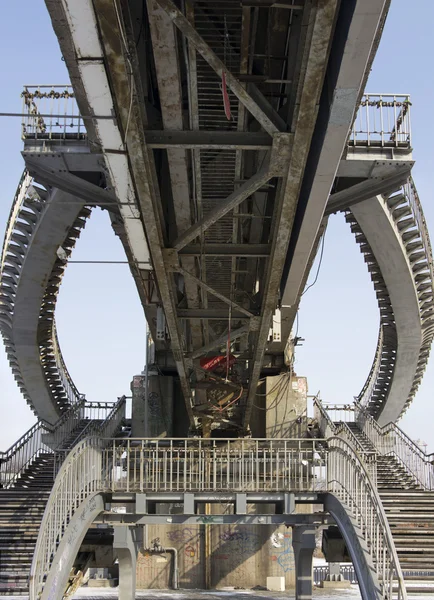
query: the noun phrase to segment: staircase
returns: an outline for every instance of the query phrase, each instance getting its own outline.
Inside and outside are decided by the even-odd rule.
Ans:
[[[47,501],[53,484],[54,466],[54,454],[43,453],[39,456],[30,467],[25,470],[12,488],[0,490],[0,595],[19,595],[28,593],[28,578],[35,545]]]
[[[424,491],[393,455],[379,455],[377,459],[377,488],[385,510],[405,579],[409,591],[434,597],[434,491]],[[367,436],[361,431],[356,423],[346,423],[361,445],[368,451],[376,450]]]
[[[10,488],[0,490],[0,596],[28,595],[28,580],[35,546],[47,502],[49,498],[54,481],[55,473],[55,456],[53,452],[44,451],[32,461],[29,467],[24,469]],[[61,448],[65,455],[80,439],[91,432],[95,433],[102,424],[108,423],[99,419],[81,419],[65,438],[62,443]],[[126,425],[124,417],[112,435],[126,437],[130,436],[130,424]]]

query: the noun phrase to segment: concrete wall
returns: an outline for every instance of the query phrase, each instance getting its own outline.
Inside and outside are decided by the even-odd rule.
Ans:
[[[268,438],[293,438],[306,437],[307,409],[307,381],[305,377],[298,377],[294,375],[289,379],[287,375],[279,375],[274,377],[267,377],[265,384],[266,394],[265,403],[266,427],[265,436]]]
[[[198,525],[184,526],[171,525],[163,526],[149,526],[149,541],[158,536],[163,546],[172,546],[178,548],[179,568],[179,584],[181,589],[234,587],[249,588],[266,585],[266,576],[284,576],[288,587],[294,587],[294,558],[292,550],[292,531],[282,526],[278,528],[262,525],[258,526]],[[140,552],[137,568],[137,588],[167,589],[172,586],[173,554],[167,553],[165,557]],[[209,560],[209,585],[206,584],[206,538],[209,534],[210,553]]]

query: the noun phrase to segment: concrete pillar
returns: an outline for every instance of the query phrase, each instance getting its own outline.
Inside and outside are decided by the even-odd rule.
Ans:
[[[294,551],[296,584],[296,600],[312,600],[312,585],[313,555],[316,545],[315,528],[304,526],[293,527],[293,534],[292,543]]]
[[[123,526],[116,526],[114,529],[114,536],[113,547],[117,552],[119,567],[119,592],[118,596],[119,600],[134,600],[136,592],[136,570],[137,556],[141,542],[142,528]]]
[[[145,404],[146,398],[146,387],[145,389],[146,376],[142,374],[133,377],[133,381],[131,382],[132,402],[132,425],[131,436],[141,438],[146,436],[146,408]]]
[[[131,385],[132,397],[132,437],[168,437],[172,435],[173,423],[173,377],[159,375],[157,371],[153,371],[150,367],[148,378],[148,394],[146,394],[146,377],[144,374],[134,377]]]
[[[293,374],[289,380],[288,374],[282,374],[277,376],[267,377],[265,384],[265,409],[266,424],[265,437],[270,438],[297,438],[306,437],[307,427],[307,381],[305,377],[299,377]]]

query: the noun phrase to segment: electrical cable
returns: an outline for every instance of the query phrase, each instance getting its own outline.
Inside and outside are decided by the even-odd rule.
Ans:
[[[124,33],[118,9],[116,2],[116,0],[113,0],[113,4],[115,9],[117,19],[121,38],[125,48],[126,56],[127,61],[130,68],[130,100],[124,138],[124,146],[126,145],[126,141],[128,132],[133,102],[133,83],[134,79],[133,74],[133,70],[130,58],[130,54],[127,43]]]
[[[316,284],[320,271],[322,263],[324,249],[325,235],[325,231],[322,237],[322,243],[319,263],[316,275],[314,281],[307,287],[305,289],[301,295],[302,296],[311,288]]]

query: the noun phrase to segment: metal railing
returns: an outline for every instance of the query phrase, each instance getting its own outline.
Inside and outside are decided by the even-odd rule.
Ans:
[[[315,586],[320,586],[322,581],[328,581],[330,574],[330,569],[328,564],[323,565],[315,565],[313,568],[313,582]],[[356,573],[353,564],[344,564],[340,563],[340,575],[343,580],[352,582],[350,584],[357,584],[358,582]]]
[[[358,402],[351,405],[329,405],[321,403],[320,399],[314,398],[314,414],[317,421],[321,435],[328,437],[330,435],[339,435],[352,445],[357,452],[361,455],[369,471],[374,467],[370,474],[372,479],[376,469],[375,464],[377,455],[393,455],[420,486],[427,490],[434,490],[434,455],[426,453],[416,444],[394,423],[381,427],[367,409]],[[355,422],[371,443],[375,449],[375,454],[363,450],[359,444],[354,443],[355,437],[348,434],[349,429],[344,423]]]
[[[43,441],[43,436],[47,429],[47,425],[40,421],[35,424],[6,451],[0,453],[0,481],[1,487],[6,488],[11,487],[25,470],[37,459],[40,454],[52,451]]]
[[[381,371],[383,356],[384,333],[383,324],[380,323],[379,334],[373,362],[369,374],[361,391],[358,397],[359,402],[366,406],[370,404],[376,389],[378,378]]]
[[[70,450],[82,440],[88,437],[109,438],[113,437],[118,430],[125,419],[126,411],[126,399],[123,395],[115,404],[110,403],[85,402],[77,424],[85,425],[81,428],[78,428],[74,437],[64,436],[62,442],[58,444],[55,449],[54,469],[55,475],[59,470]]]
[[[383,591],[383,598],[392,599],[392,587],[397,581],[399,591],[398,598],[404,600],[406,596],[399,564],[386,518],[374,484],[359,456],[343,438],[334,437],[329,440],[327,450],[324,440],[235,439],[155,438],[119,440],[115,439],[88,438],[81,440],[67,456],[57,475],[54,487],[45,511],[32,565],[30,584],[30,599],[36,599],[40,594],[62,536],[76,509],[93,492],[137,492],[158,491],[162,492],[209,491],[253,492],[272,491],[329,491],[338,497],[358,524],[374,563]]]
[[[411,148],[410,96],[406,94],[369,94],[363,95],[353,126],[350,136],[350,145],[357,146],[398,147]]]
[[[26,85],[21,95],[23,99],[23,112],[22,131],[22,138],[47,140],[56,139],[82,139],[87,135],[83,120],[80,116],[72,85],[40,85],[36,86]]]
[[[328,476],[327,483],[328,490],[339,498],[356,521],[360,529],[373,561],[382,591],[382,598],[389,600],[394,597],[394,590],[396,585],[398,600],[405,600],[407,596],[402,573],[394,542],[383,506],[375,485],[370,476],[364,464],[348,442],[338,437],[328,439]]]
[[[381,428],[376,421],[365,408],[358,403],[355,403],[355,409],[356,421],[362,431],[370,440],[381,455],[393,455],[406,470],[416,481],[422,487],[427,490],[434,490],[434,474],[433,455],[428,455],[416,444],[395,424],[391,423]]]
[[[36,545],[30,573],[29,588],[30,599],[37,600],[40,596],[43,590],[45,578],[49,571],[58,545],[67,526],[79,505],[93,493],[101,489],[102,481],[102,458],[99,440],[87,438],[74,447],[63,464],[57,476],[44,513]]]
[[[428,227],[424,215],[421,203],[412,177],[410,177],[408,183],[404,185],[404,194],[412,211],[412,215],[416,222],[418,230],[422,240],[430,271],[431,277],[431,281],[434,281],[433,260],[432,248],[428,231]]]
[[[287,491],[291,490],[306,491],[322,490],[326,467],[324,445],[322,440],[206,439],[180,439],[176,438],[152,439],[138,439],[131,438],[124,440],[114,440],[102,450],[102,462],[105,475],[104,491],[133,491],[140,492],[151,491],[174,492],[183,490],[196,491],[215,491],[219,490],[238,491]]]
[[[57,332],[56,323],[53,319],[52,333],[51,337],[54,357],[58,373],[63,387],[70,403],[73,404],[79,401],[83,396],[79,392],[70,375],[64,360],[59,343]]]
[[[62,415],[56,423],[52,426],[42,421],[38,422],[33,426],[16,442],[6,452],[0,452],[0,484],[5,488],[12,487],[25,470],[30,467],[41,454],[55,452],[55,468],[57,472],[70,449],[85,436],[96,435],[103,437],[110,437],[114,435],[125,418],[126,398],[122,397],[115,403],[87,402],[84,398]]]
[[[368,451],[359,441],[347,423],[355,420],[354,414],[354,407],[351,405],[330,405],[322,403],[318,396],[313,399],[314,413],[314,417],[318,425],[321,436],[326,438],[337,436],[346,440],[358,454],[365,465],[373,482],[376,484],[377,480],[377,452],[374,448]]]

